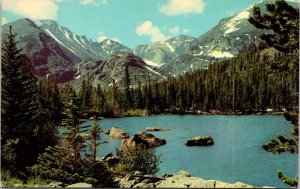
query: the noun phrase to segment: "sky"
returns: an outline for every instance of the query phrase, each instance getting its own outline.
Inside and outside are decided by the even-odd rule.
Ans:
[[[138,45],[164,40],[181,34],[196,37],[198,37],[206,32],[218,23],[220,19],[234,15],[248,8],[252,5],[260,2],[260,0],[2,0],[2,24],[26,17],[35,21],[38,20],[49,19],[54,20],[60,25],[68,28],[79,35],[84,35],[89,39],[96,41],[101,41],[108,38],[118,41],[131,48],[133,48]]]

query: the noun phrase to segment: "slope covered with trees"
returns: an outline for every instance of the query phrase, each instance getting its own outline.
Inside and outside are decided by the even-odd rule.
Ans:
[[[118,88],[114,85],[107,89],[99,86],[95,87],[84,87],[92,85],[83,82],[80,93],[90,94],[89,100],[81,98],[82,105],[86,100],[91,102],[87,109],[96,112],[104,116],[123,115],[129,109],[146,109],[148,113],[203,113],[208,112],[213,113],[217,111],[221,113],[254,113],[265,112],[268,108],[278,112],[284,109],[292,109],[296,107],[298,102],[298,49],[288,54],[281,53],[273,49],[266,49],[261,51],[257,50],[247,53],[241,54],[235,58],[210,65],[207,69],[198,70],[192,73],[186,74],[178,78],[171,78],[159,83],[153,82],[149,79],[143,86],[140,82],[137,86],[128,87],[128,82],[125,88]],[[62,91],[66,91],[69,86],[65,86]],[[132,102],[128,103],[129,95]],[[89,90],[89,92],[83,92],[83,90]]]

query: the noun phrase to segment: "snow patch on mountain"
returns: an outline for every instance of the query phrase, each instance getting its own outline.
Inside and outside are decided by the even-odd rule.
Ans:
[[[48,29],[45,29],[46,34],[47,33],[55,40],[60,44],[71,51],[75,54],[76,54],[76,52],[62,43],[62,42],[55,37],[55,35],[51,33]]]
[[[237,26],[241,21],[249,18],[250,14],[250,12],[246,10],[247,11],[244,11],[240,13],[228,21],[224,27],[225,31],[224,34],[227,35],[230,33],[231,33],[240,29],[240,28],[237,27]]]
[[[166,79],[166,77],[162,75],[158,72],[147,66],[145,66],[148,70],[162,77],[162,78]]]
[[[161,42],[161,43],[166,45],[170,50],[172,52],[176,51],[175,50],[169,43],[165,42]]]
[[[213,51],[207,55],[217,58],[231,58],[235,56],[233,55],[232,54],[228,52],[224,52],[216,50]]]
[[[148,65],[152,66],[159,67],[165,64],[154,62],[152,61],[147,59],[143,59],[144,62]]]

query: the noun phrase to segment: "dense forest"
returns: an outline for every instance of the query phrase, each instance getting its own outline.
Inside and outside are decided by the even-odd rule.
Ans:
[[[171,78],[162,82],[151,82],[150,78],[145,84],[131,85],[128,72],[128,68],[124,68],[125,76],[124,80],[126,85],[122,88],[118,88],[115,84],[108,88],[101,87],[100,85],[94,87],[88,80],[84,80],[77,94],[80,100],[81,106],[91,114],[95,113],[102,116],[116,116],[125,115],[127,110],[138,109],[147,110],[147,113],[152,113],[156,114],[161,113],[212,113],[216,112],[225,113],[252,113],[265,112],[267,108],[274,109],[274,111],[282,111],[285,109],[292,109],[296,107],[298,103],[298,54],[298,50],[288,53],[281,53],[273,49],[266,49],[261,51],[257,50],[242,54],[235,58],[210,65],[207,69],[198,70],[192,73],[188,73],[177,78]],[[60,92],[54,87],[51,93],[58,95],[57,100],[67,101],[70,92],[76,90],[67,84],[62,88]],[[49,80],[40,83],[41,93],[45,93],[45,87],[49,88]],[[49,94],[42,95],[48,101],[55,96]]]
[[[268,108],[277,111],[285,111],[284,117],[293,124],[292,138],[287,138],[280,135],[263,146],[264,150],[276,153],[289,152],[298,153],[298,123],[299,67],[298,28],[299,24],[298,11],[291,8],[283,0],[277,0],[275,5],[269,4],[267,8],[274,16],[261,17],[259,9],[254,8],[253,24],[268,30],[276,28],[276,15],[290,13],[294,19],[290,22],[281,22],[287,24],[291,23],[294,38],[276,36],[290,35],[289,30],[279,31],[275,30],[274,34],[262,37],[270,48],[258,49],[241,54],[234,58],[221,61],[210,65],[207,69],[203,69],[174,78],[170,78],[161,82],[153,82],[150,77],[147,82],[133,85],[127,66],[124,67],[124,87],[118,88],[114,83],[111,87],[93,86],[89,79],[85,80],[78,89],[68,84],[59,87],[51,77],[38,81],[33,74],[30,58],[22,53],[22,49],[17,49],[16,35],[12,30],[5,36],[2,47],[1,132],[1,176],[4,181],[15,183],[17,178],[28,183],[32,179],[42,179],[46,182],[51,181],[59,181],[69,184],[77,182],[87,182],[100,187],[112,187],[116,186],[113,179],[114,171],[120,174],[120,170],[112,170],[96,158],[97,148],[101,143],[101,129],[96,120],[92,126],[82,126],[81,122],[88,118],[100,116],[109,117],[130,115],[172,113],[195,113],[199,114],[212,113],[237,114],[264,113]],[[297,186],[299,178],[291,179],[279,171],[278,176],[285,183],[293,186]],[[153,151],[144,152],[155,159],[153,173],[157,172],[157,164],[159,160]],[[62,136],[58,134],[58,128],[63,128],[67,131]],[[124,162],[133,162],[126,159],[131,155],[125,152]],[[141,155],[135,152],[133,157],[138,159]],[[284,7],[288,11],[281,11]]]

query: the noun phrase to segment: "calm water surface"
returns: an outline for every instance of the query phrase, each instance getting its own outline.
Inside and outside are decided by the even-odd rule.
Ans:
[[[258,186],[289,187],[277,179],[277,172],[280,170],[290,177],[296,177],[298,168],[298,154],[283,153],[278,155],[266,152],[261,148],[261,144],[265,143],[270,139],[280,133],[286,136],[290,136],[291,124],[284,119],[283,116],[265,115],[234,116],[212,115],[185,115],[181,116],[177,115],[158,115],[160,116],[140,117],[133,117],[113,119],[105,119],[100,121],[100,125],[103,130],[109,129],[113,126],[123,129],[131,135],[143,130],[147,127],[169,128],[169,131],[150,132],[158,137],[166,139],[167,143],[166,145],[156,148],[156,152],[161,154],[161,161],[159,175],[176,173],[180,170],[185,170],[189,172],[194,176],[198,176],[207,179],[215,179],[233,183],[239,181]],[[186,140],[198,135],[208,135],[213,137],[215,144],[209,147],[185,147]],[[115,148],[120,148],[120,140],[113,139],[102,133],[102,139],[110,143],[100,145],[98,156],[101,157],[110,152],[115,153]],[[89,122],[84,124],[91,124]]]

